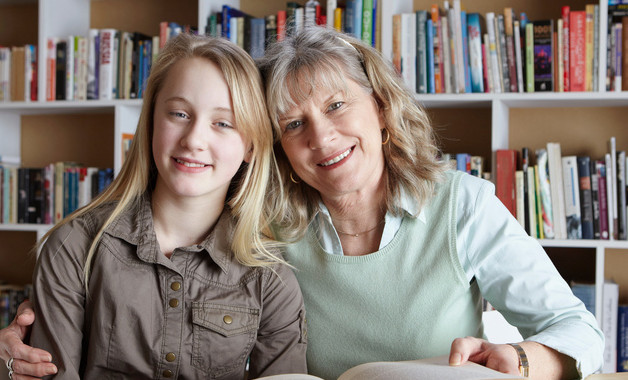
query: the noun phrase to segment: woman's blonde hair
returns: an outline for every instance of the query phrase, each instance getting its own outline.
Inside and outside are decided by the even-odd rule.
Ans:
[[[135,205],[144,194],[153,190],[157,174],[157,170],[152,154],[153,119],[156,99],[172,67],[181,60],[192,58],[204,58],[216,64],[222,72],[230,90],[237,129],[251,144],[251,158],[248,164],[244,163],[232,181],[227,202],[236,221],[231,247],[237,261],[246,266],[264,266],[283,261],[268,250],[275,242],[265,237],[260,231],[269,236],[269,222],[276,217],[273,206],[264,208],[266,195],[274,192],[277,175],[277,167],[272,151],[273,136],[263,95],[261,78],[253,60],[246,52],[225,39],[195,36],[188,34],[181,34],[168,42],[153,65],[147,82],[140,116],[136,132],[121,171],[108,188],[88,205],[65,218],[45,235],[42,242],[60,226],[89,212],[106,203],[117,202],[112,213],[101,227],[90,247],[85,265],[85,284],[88,280],[92,259],[104,231],[124,210]]]
[[[300,239],[318,208],[321,194],[305,183],[294,183],[290,178],[292,169],[279,141],[283,132],[279,123],[281,116],[297,105],[310,97],[314,91],[322,87],[334,90],[346,90],[346,79],[354,81],[373,96],[384,119],[385,136],[387,132],[390,140],[383,145],[386,176],[386,210],[397,214],[401,211],[395,207],[402,187],[422,205],[432,196],[436,182],[443,179],[444,167],[437,159],[438,150],[434,133],[428,115],[418,104],[390,63],[375,49],[352,37],[324,27],[309,27],[294,36],[272,45],[263,58],[257,61],[265,84],[266,99],[275,134],[275,154],[279,166],[286,203],[279,222],[282,239],[291,240]],[[383,135],[383,143],[388,138]]]

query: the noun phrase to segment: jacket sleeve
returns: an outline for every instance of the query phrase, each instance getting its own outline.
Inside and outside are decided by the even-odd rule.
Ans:
[[[292,270],[287,265],[276,265],[274,273],[269,270],[265,282],[260,323],[257,339],[250,356],[249,378],[252,378],[285,373],[307,373],[306,356],[307,331],[302,293]]]
[[[58,368],[57,378],[68,379],[81,379],[82,348],[84,344],[85,285],[83,279],[84,260],[91,241],[80,221],[75,220],[62,226],[49,237],[39,254],[33,277],[33,299],[36,316],[30,339],[30,345],[46,350],[51,353],[53,362]]]

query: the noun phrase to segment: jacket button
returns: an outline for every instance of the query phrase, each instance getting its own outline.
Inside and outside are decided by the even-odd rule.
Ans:
[[[173,372],[170,370],[164,370],[163,372],[163,376],[166,378],[171,378],[173,376]]]
[[[171,299],[169,302],[170,307],[174,308],[178,307],[179,303],[178,299]]]
[[[181,283],[179,282],[173,282],[171,285],[171,289],[175,291],[176,291],[180,290],[181,286]]]
[[[168,362],[172,362],[175,361],[176,357],[176,355],[175,354],[171,352],[166,355],[166,359]]]
[[[233,322],[233,318],[229,315],[225,315],[223,318],[223,322],[226,324],[231,324]]]

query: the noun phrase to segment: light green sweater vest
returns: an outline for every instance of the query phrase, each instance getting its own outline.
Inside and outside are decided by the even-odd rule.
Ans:
[[[470,286],[457,256],[456,245],[456,202],[460,173],[449,172],[425,211],[426,219],[405,216],[399,230],[391,242],[381,250],[364,256],[354,257],[327,254],[321,247],[312,227],[304,238],[286,249],[285,258],[297,268],[295,272],[304,296],[308,328],[308,372],[326,379],[336,379],[341,373],[354,366],[365,362],[409,360],[447,354],[454,338],[468,336],[482,337],[480,293],[474,281]]]

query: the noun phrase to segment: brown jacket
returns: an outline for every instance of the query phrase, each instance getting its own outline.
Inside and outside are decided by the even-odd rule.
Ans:
[[[246,267],[238,264],[229,252],[233,223],[228,211],[224,212],[210,234],[200,245],[175,249],[170,260],[161,252],[155,236],[149,199],[142,199],[134,209],[125,211],[106,229],[93,261],[88,294],[86,296],[83,272],[86,254],[97,231],[112,210],[112,206],[104,206],[65,225],[51,235],[40,253],[34,275],[34,298],[36,318],[31,337],[31,345],[48,350],[59,369],[59,379],[243,379],[249,361],[249,378],[287,372],[305,372],[306,330],[302,295],[291,269],[283,265],[275,265],[274,270]]]

